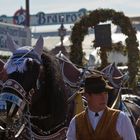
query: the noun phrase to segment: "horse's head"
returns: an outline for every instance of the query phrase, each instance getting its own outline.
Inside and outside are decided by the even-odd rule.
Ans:
[[[18,47],[17,49],[17,46],[9,35],[8,35],[6,40],[7,46],[13,53],[11,57],[9,59],[4,66],[5,69],[8,75],[8,80],[4,83],[2,91],[0,95],[0,99],[2,103],[3,107],[7,112],[6,113],[8,118],[12,118],[18,115],[23,113],[23,111],[27,103],[29,103],[29,101],[31,94],[30,94],[33,88],[34,89],[36,87],[36,83],[39,75],[41,63],[41,58],[43,47],[43,39],[40,37],[37,42],[35,46],[35,47],[28,46]]]

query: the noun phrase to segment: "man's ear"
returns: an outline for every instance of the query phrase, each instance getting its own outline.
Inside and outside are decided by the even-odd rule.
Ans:
[[[140,129],[140,117],[139,117],[136,122],[136,127],[137,125]]]

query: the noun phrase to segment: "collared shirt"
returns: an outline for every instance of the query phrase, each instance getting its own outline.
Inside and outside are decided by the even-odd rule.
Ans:
[[[136,140],[136,137],[135,132],[130,119],[129,118],[125,113],[121,111],[118,117],[116,128],[116,129],[118,133],[123,139],[124,140]],[[67,133],[67,139],[65,140],[76,140],[76,134],[75,121],[75,117],[71,120]],[[98,112],[99,116],[95,116],[95,112],[92,112],[92,111],[88,109],[88,113],[89,119],[93,128],[94,129],[95,129],[103,113],[103,111]]]
[[[103,113],[103,111],[98,112],[98,115],[100,116],[95,116],[95,112],[92,112],[92,111],[88,109],[88,113],[89,119],[94,130],[95,130],[96,126],[97,126],[98,122],[100,119]]]

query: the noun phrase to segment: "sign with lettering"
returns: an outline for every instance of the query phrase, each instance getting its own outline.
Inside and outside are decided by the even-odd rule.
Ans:
[[[21,8],[22,9],[17,10],[14,15],[13,20],[14,25],[15,24],[22,25],[26,25],[26,10],[25,10]]]
[[[97,25],[94,27],[95,31],[95,37],[96,47],[111,47],[112,43],[111,34],[111,25],[109,24],[104,24],[102,25]]]
[[[63,23],[66,24],[72,24],[74,23],[87,13],[87,10],[85,9],[80,9],[79,11],[75,12],[68,12],[54,13],[46,14],[43,12],[39,12],[35,15],[30,15],[30,26],[34,26],[49,25],[54,25],[61,24],[62,20],[62,15],[63,17]],[[5,15],[0,16],[0,22],[12,23],[17,24],[24,25],[25,23],[25,10],[21,9],[23,10],[19,9],[21,10],[17,10],[17,12],[15,13],[13,17],[8,17]]]

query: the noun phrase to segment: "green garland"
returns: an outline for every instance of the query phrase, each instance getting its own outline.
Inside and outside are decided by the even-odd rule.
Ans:
[[[121,32],[127,36],[126,41],[125,39],[126,45],[126,47],[128,51],[128,69],[130,77],[129,79],[130,87],[134,83],[136,75],[138,71],[139,55],[138,44],[139,46],[136,36],[136,32],[131,23],[128,17],[127,17],[121,12],[116,12],[115,10],[111,9],[96,9],[88,14],[88,15],[83,16],[80,21],[75,23],[73,29],[72,27],[71,42],[72,42],[70,56],[71,61],[76,64],[81,65],[82,65],[83,52],[82,47],[82,42],[84,39],[84,37],[87,33],[88,35],[88,28],[96,25],[100,22],[112,21],[113,24],[120,26],[121,30]],[[104,55],[103,56],[101,59],[102,62],[106,62],[107,58],[106,57],[108,56]],[[102,53],[101,51],[102,54],[106,53],[106,49],[104,49]],[[103,63],[102,65],[104,65]]]

